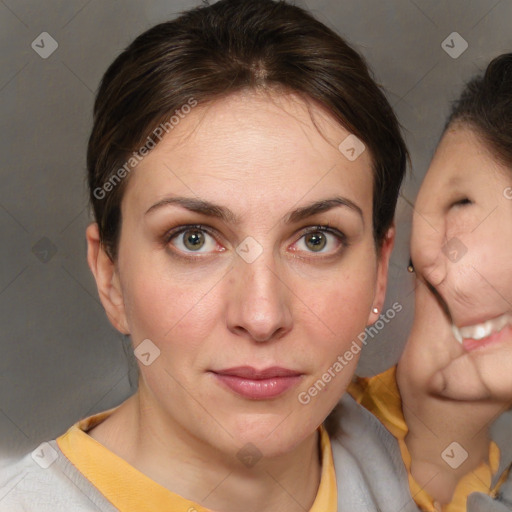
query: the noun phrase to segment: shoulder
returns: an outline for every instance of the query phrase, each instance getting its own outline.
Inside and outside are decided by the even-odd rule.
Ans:
[[[4,461],[0,466],[0,512],[61,512],[72,510],[76,512],[113,512],[117,510],[108,503],[105,499],[71,463],[60,450],[55,441],[50,441],[41,444],[32,452],[17,460]]]
[[[404,512],[419,512],[410,492],[407,471],[405,467],[397,440],[371,412],[361,405],[349,394],[345,394],[340,403],[341,411],[339,422],[339,434],[331,442],[338,489],[339,509],[396,512],[396,504],[401,504],[398,508]],[[496,498],[477,492],[472,493],[468,498],[467,505],[468,512],[512,512],[512,470],[510,470],[507,479],[502,485]],[[501,449],[500,468],[495,477],[499,476],[510,467],[512,456],[512,446],[510,442],[510,429],[512,425],[512,414],[505,413],[493,428],[492,437]],[[349,504],[344,503],[348,498]]]
[[[512,512],[512,490],[510,481],[508,481],[506,485],[502,486],[502,488],[495,499],[485,494],[476,492],[469,495],[467,501],[467,512]]]
[[[417,512],[418,509],[410,493],[407,472],[402,460],[398,442],[386,429],[379,420],[346,393],[340,403],[341,409],[339,434],[331,440],[338,489],[339,509],[346,510],[374,510],[384,512],[396,512],[397,508],[405,512]]]

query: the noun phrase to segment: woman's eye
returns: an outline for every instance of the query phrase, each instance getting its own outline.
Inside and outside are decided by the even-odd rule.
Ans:
[[[178,228],[174,230],[166,236],[166,243],[172,245],[182,253],[189,254],[206,254],[214,252],[223,252],[225,249],[220,245],[212,234],[202,226],[190,226]],[[313,253],[334,253],[341,247],[346,246],[346,238],[344,234],[326,226],[319,226],[303,234],[300,238],[294,245],[292,250]]]
[[[345,239],[344,235],[336,230],[332,230],[333,232],[326,227],[319,227],[306,233],[297,241],[293,250],[297,250],[316,253],[329,253],[336,252],[336,250],[345,245]]]
[[[188,227],[172,234],[168,237],[168,242],[182,252],[189,253],[208,253],[213,251],[218,245],[218,244],[214,237],[202,228],[198,227]]]

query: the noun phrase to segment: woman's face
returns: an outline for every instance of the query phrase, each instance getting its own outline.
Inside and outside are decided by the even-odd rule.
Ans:
[[[119,285],[120,301],[116,303],[117,326],[130,333],[136,348],[144,339],[151,355],[157,346],[160,356],[144,356],[152,364],[141,364],[140,394],[148,410],[156,411],[172,428],[230,453],[251,441],[265,456],[287,452],[313,432],[339,400],[355,370],[357,354],[331,378],[326,387],[305,404],[299,400],[351,346],[365,326],[378,318],[370,309],[382,306],[392,235],[385,243],[380,260],[377,256],[372,233],[372,163],[368,150],[351,162],[337,148],[349,133],[315,107],[311,108],[326,139],[316,129],[304,103],[291,96],[259,96],[254,93],[238,94],[192,110],[138,166],[131,176],[122,203],[122,223],[116,281]]]
[[[500,163],[484,145],[477,133],[464,126],[458,125],[448,130],[441,141],[421,188],[415,206],[411,252],[416,272],[422,275],[438,292],[446,304],[455,326],[454,331],[466,350],[494,350],[504,343],[512,341],[512,171]]]

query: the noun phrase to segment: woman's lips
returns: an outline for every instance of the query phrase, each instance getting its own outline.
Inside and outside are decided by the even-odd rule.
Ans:
[[[292,387],[297,385],[302,378],[302,374],[299,372],[280,367],[272,367],[262,370],[256,370],[254,367],[245,366],[213,371],[212,372],[217,380],[237,394],[246,398],[257,400],[263,400],[277,397]]]
[[[512,315],[508,313],[475,325],[460,327],[452,326],[453,332],[457,340],[462,344],[465,349],[469,351],[499,343],[510,338],[512,331]]]

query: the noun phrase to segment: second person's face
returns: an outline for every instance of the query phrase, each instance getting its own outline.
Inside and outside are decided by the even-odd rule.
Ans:
[[[512,343],[512,170],[500,162],[475,131],[465,126],[457,125],[448,130],[443,137],[419,192],[414,212],[411,253],[416,272],[420,274],[435,288],[446,304],[455,327],[454,331],[466,350],[497,350],[502,343]]]

